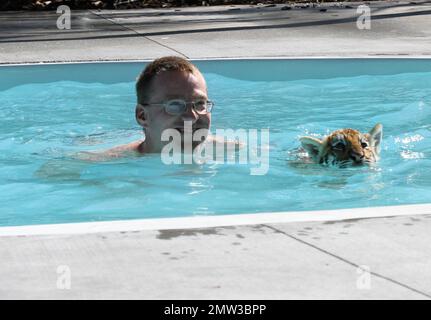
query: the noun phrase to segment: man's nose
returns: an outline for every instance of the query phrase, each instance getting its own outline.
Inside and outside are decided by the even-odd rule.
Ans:
[[[199,116],[194,109],[193,105],[190,102],[187,106],[186,110],[182,115],[183,122],[184,121],[191,121],[194,123],[199,117]]]

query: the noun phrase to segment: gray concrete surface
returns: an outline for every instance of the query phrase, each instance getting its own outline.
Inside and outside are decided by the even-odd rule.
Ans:
[[[358,15],[356,11],[357,3],[349,3],[352,8],[338,7],[329,3],[317,8],[282,10],[283,4],[272,7],[250,6],[234,6],[128,10],[124,11],[72,11],[72,29],[58,31],[56,22],[59,15],[55,12],[0,12],[0,63],[67,61],[151,59],[168,54],[182,55],[189,58],[314,56],[334,56],[431,55],[431,1],[418,1],[414,4],[400,1],[371,3],[372,18],[370,30],[360,30],[355,26]],[[327,12],[320,12],[320,8],[326,8]]]
[[[370,219],[350,221],[296,223],[180,230],[121,232],[80,235],[56,236],[0,237],[0,280],[0,298],[5,299],[192,299],[427,299],[431,297],[430,275],[431,263],[428,231],[431,227],[431,216],[424,216]],[[70,290],[57,287],[58,281],[64,274],[58,266],[67,266],[70,271]]]
[[[296,223],[202,229],[195,230],[117,232],[81,235],[0,237],[0,299],[98,299],[102,298],[159,299],[284,299],[295,298],[314,299],[429,299],[431,295],[431,256],[430,241],[431,215],[349,221]],[[106,60],[151,59],[168,54],[182,55],[190,58],[320,56],[431,56],[431,2],[423,1],[415,3],[395,2],[373,4],[372,30],[359,30],[355,28],[356,9],[335,8],[328,4],[326,13],[311,9],[280,10],[281,6],[260,8],[247,6],[123,11],[73,11],[72,29],[67,31],[56,30],[56,12],[0,12],[0,63]],[[59,289],[56,284],[63,274],[56,268],[63,265],[70,269],[71,289]]]

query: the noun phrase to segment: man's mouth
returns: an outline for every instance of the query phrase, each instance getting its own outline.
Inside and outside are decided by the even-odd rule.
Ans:
[[[200,129],[204,129],[206,128],[196,126],[196,128],[194,125],[193,127],[189,128],[191,127],[179,127],[173,128],[178,131],[182,134],[187,133],[193,133],[198,130]]]

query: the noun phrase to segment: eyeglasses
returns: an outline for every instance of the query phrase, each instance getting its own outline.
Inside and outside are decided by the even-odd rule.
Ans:
[[[138,104],[142,106],[160,105],[164,106],[166,113],[173,115],[179,115],[184,113],[187,109],[187,104],[192,104],[193,109],[196,113],[200,115],[204,115],[210,113],[215,105],[213,101],[203,99],[195,101],[187,102],[183,100],[179,99],[174,99],[168,101],[164,103],[156,103]]]

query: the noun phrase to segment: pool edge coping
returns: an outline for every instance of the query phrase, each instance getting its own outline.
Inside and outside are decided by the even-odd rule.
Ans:
[[[123,232],[153,230],[193,229],[268,224],[290,223],[297,222],[319,222],[351,220],[403,216],[422,215],[431,215],[431,203],[417,204],[344,209],[311,211],[296,211],[252,213],[206,216],[178,217],[174,218],[159,218],[137,219],[110,221],[69,223],[37,225],[11,226],[0,227],[0,237],[65,235],[88,234],[114,232]]]
[[[371,59],[375,60],[382,59],[431,59],[431,55],[428,54],[424,55],[396,54],[393,55],[389,54],[378,54],[374,55],[361,55],[339,56],[335,55],[309,56],[263,56],[241,57],[212,57],[188,58],[189,61],[215,61],[238,60],[307,60],[328,59],[332,60],[339,59],[345,60],[352,59]],[[150,62],[155,59],[145,58],[143,59],[121,59],[91,60],[81,60],[59,61],[23,62],[0,63],[0,67],[17,66],[55,65],[68,64],[111,63],[127,63]]]

